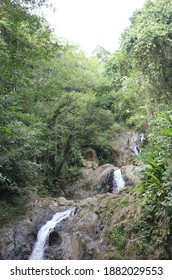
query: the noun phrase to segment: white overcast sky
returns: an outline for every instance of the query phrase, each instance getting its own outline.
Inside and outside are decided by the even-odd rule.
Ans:
[[[66,38],[67,40],[80,45],[85,51],[89,53],[94,50],[96,46],[100,45],[106,49],[112,52],[117,48],[121,32],[130,24],[129,18],[136,9],[142,8],[146,1],[147,0],[49,0],[56,8],[56,12],[54,13],[48,10],[44,13],[50,25],[54,28],[56,33],[58,37]]]

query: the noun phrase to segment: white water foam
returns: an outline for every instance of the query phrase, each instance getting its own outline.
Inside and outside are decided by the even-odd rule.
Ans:
[[[50,233],[54,230],[55,226],[62,221],[70,216],[73,216],[75,213],[76,208],[74,207],[72,208],[71,208],[62,212],[57,212],[53,217],[53,218],[40,228],[40,229],[37,236],[37,240],[35,244],[34,248],[31,255],[29,259],[32,260],[42,260],[44,256],[45,245],[48,237],[49,237]]]
[[[122,170],[118,169],[114,171],[113,182],[113,188],[112,193],[116,193],[117,192],[125,187],[125,182],[122,177],[121,171]]]
[[[139,155],[139,151],[138,148],[134,142],[131,147],[131,151],[133,154],[138,156]]]

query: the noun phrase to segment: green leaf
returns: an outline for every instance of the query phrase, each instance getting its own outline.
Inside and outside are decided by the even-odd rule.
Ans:
[[[168,129],[164,129],[160,130],[161,133],[166,136],[172,136],[172,128],[166,128]]]

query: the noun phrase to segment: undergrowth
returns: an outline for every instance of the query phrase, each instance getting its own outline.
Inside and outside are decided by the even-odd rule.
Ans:
[[[11,199],[10,195],[8,198],[1,199],[0,202],[0,221],[1,227],[6,224],[11,223],[15,216],[22,215],[25,211],[25,207],[27,199],[23,197],[19,197],[15,196],[14,198],[14,195]]]
[[[145,148],[145,150],[141,156],[142,160],[147,167],[146,169],[142,171],[141,180],[136,190],[138,196],[143,209],[142,216],[135,221],[132,228],[133,231],[136,236],[136,243],[135,245],[140,253],[149,254],[153,254],[155,250],[161,246],[165,248],[168,246],[168,238],[170,234],[170,226],[172,219],[172,159],[172,112],[168,112],[167,114],[160,114],[156,121],[152,121],[150,125],[150,131],[147,137],[149,143]]]

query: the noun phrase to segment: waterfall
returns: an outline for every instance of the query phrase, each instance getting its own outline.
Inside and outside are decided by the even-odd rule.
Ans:
[[[39,231],[37,236],[37,240],[35,244],[34,248],[31,255],[29,259],[32,260],[42,260],[44,256],[45,245],[48,238],[50,234],[54,229],[56,225],[62,221],[70,216],[73,216],[75,213],[76,207],[71,207],[73,208],[69,208],[69,209],[62,212],[57,212],[50,221],[47,221],[47,223],[41,227]]]
[[[131,153],[138,156],[139,154],[139,149],[135,143],[133,143],[130,148],[131,148]]]
[[[139,155],[141,151],[141,147],[145,138],[143,133],[140,133],[137,140],[131,143],[130,148],[131,154],[133,155],[137,155],[137,156]]]
[[[122,177],[121,171],[122,170],[118,169],[114,171],[113,182],[113,188],[112,193],[116,193],[117,192],[125,187],[125,182]]]

